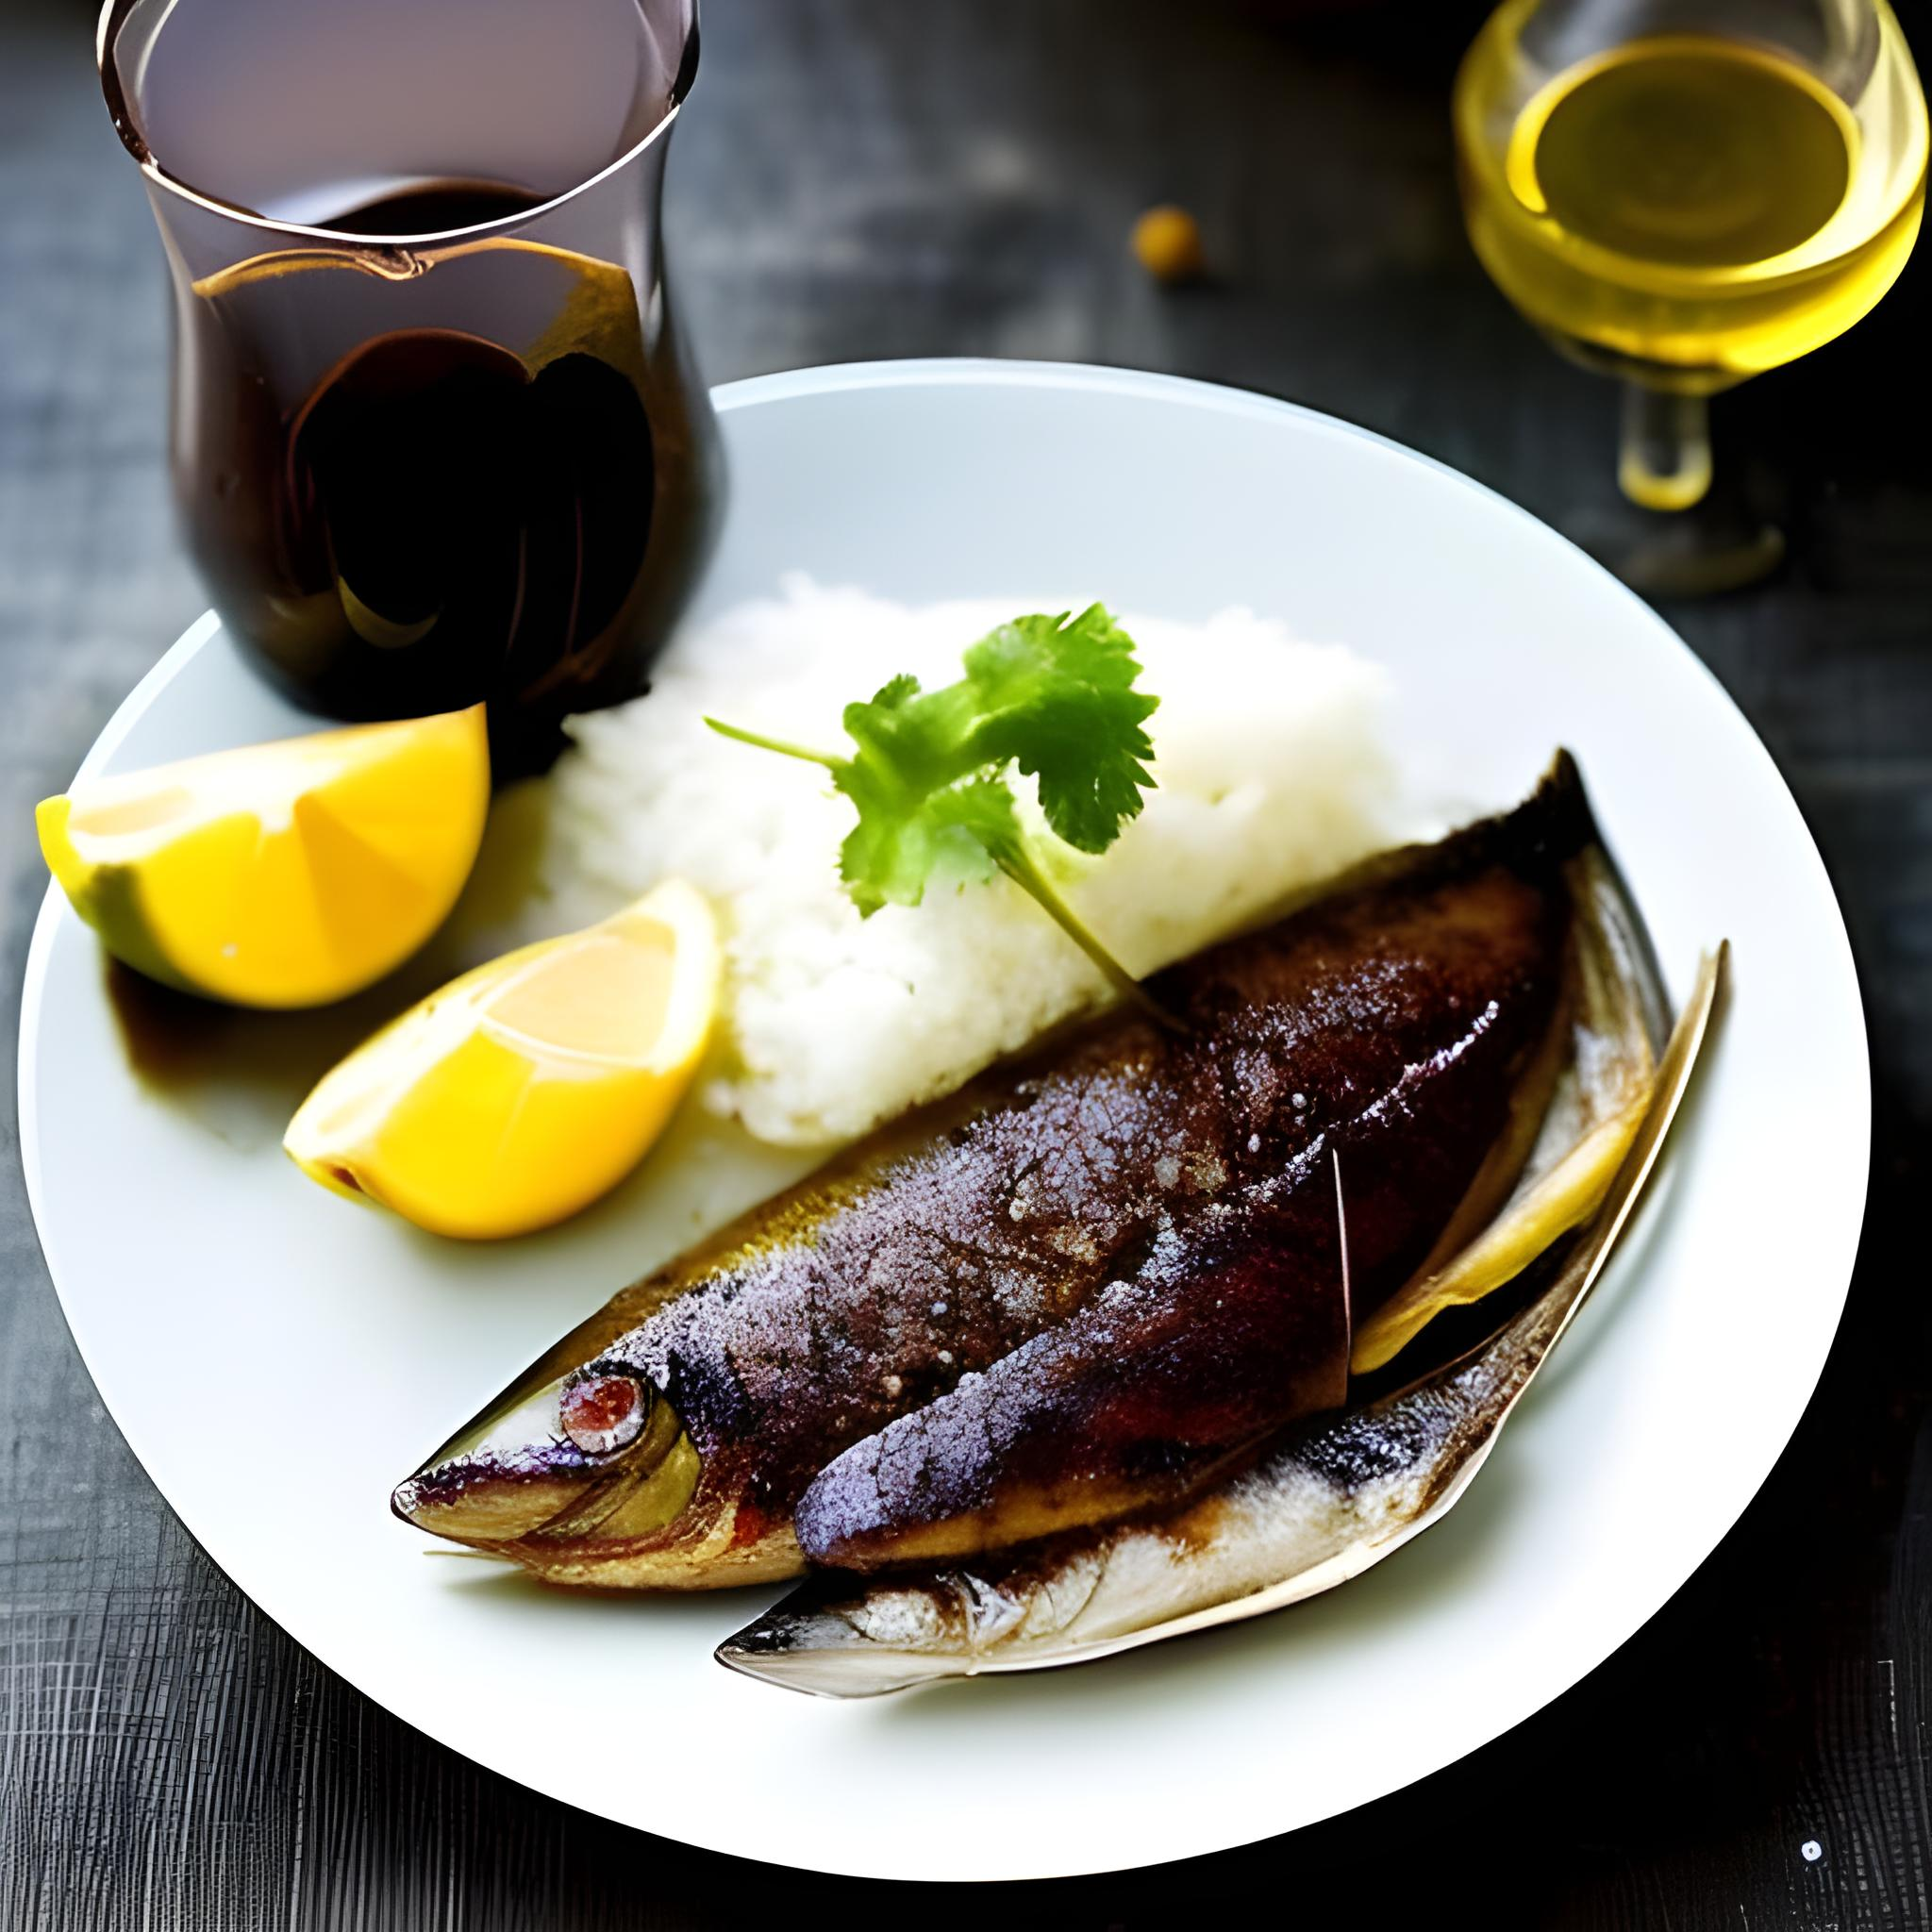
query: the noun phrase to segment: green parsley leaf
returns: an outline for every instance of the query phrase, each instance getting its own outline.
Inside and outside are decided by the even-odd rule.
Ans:
[[[928,692],[909,675],[893,677],[870,699],[847,705],[841,720],[855,749],[850,756],[820,753],[708,719],[711,727],[733,739],[826,766],[836,789],[855,806],[858,821],[841,847],[841,876],[862,917],[889,903],[915,907],[942,860],[956,877],[985,878],[997,867],[1028,892],[1123,992],[1152,1008],[1152,1002],[1062,901],[1022,826],[1007,773],[1012,765],[1037,779],[1041,809],[1053,835],[1083,852],[1099,855],[1141,808],[1154,749],[1143,726],[1159,701],[1134,689],[1140,671],[1132,641],[1100,604],[1076,615],[1022,615],[967,649],[960,681]]]
[[[1074,618],[1022,617],[997,629],[965,653],[966,675],[987,715],[976,735],[978,744],[1038,778],[1041,807],[1054,833],[1084,853],[1098,854],[1110,846],[1122,824],[1141,812],[1143,790],[1152,789],[1152,744],[1142,726],[1159,701],[1132,689],[1140,671],[1131,639],[1097,603]]]

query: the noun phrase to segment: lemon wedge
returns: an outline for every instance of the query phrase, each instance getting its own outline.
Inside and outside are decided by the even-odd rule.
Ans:
[[[577,1211],[623,1179],[649,1149],[682,1096],[706,1048],[717,1003],[721,951],[709,905],[690,886],[671,880],[602,924],[516,951],[458,977],[372,1038],[327,1074],[295,1113],[283,1146],[307,1174],[337,1191],[369,1197],[431,1232],[475,1240],[515,1235],[548,1225]]]
[[[490,769],[484,707],[437,716],[335,730],[85,782],[39,805],[36,818],[43,858],[75,909],[122,962],[164,984],[237,1005],[278,1008],[327,1004],[367,987],[417,950],[450,912],[475,861],[489,805]]]

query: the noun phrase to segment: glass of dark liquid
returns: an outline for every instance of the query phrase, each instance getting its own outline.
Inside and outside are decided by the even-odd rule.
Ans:
[[[108,0],[98,41],[102,80],[119,133],[142,167],[172,269],[175,334],[172,470],[187,537],[228,631],[270,678],[308,708],[348,720],[413,715],[490,699],[493,739],[513,763],[540,759],[562,714],[633,697],[708,554],[722,497],[715,424],[674,319],[662,261],[658,204],[667,142],[697,64],[696,0]]]

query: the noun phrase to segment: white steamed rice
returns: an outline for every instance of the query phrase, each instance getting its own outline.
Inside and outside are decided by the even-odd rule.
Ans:
[[[711,894],[728,936],[722,1041],[702,1098],[770,1142],[839,1141],[953,1086],[1106,992],[1103,979],[1036,906],[1008,881],[931,888],[923,905],[859,917],[839,882],[835,858],[854,813],[812,767],[723,740],[702,724],[707,712],[795,742],[842,749],[841,707],[907,670],[932,687],[957,678],[963,647],[1018,611],[1064,607],[1014,597],[912,608],[800,578],[676,640],[644,700],[572,721],[575,748],[558,765],[544,869],[555,909],[590,920],[674,874]],[[1071,858],[1061,886],[1078,913],[1133,971],[1150,972],[1241,924],[1280,896],[1337,870],[1397,837],[1397,791],[1379,733],[1386,675],[1343,648],[1294,641],[1281,624],[1232,608],[1198,625],[1123,614],[1160,707],[1150,722],[1158,788],[1104,858]]]

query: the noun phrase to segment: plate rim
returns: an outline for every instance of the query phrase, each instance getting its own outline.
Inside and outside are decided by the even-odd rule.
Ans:
[[[1324,410],[1231,385],[1110,365],[979,358],[912,358],[827,364],[751,376],[712,388],[717,413],[831,394],[924,388],[1007,387],[1107,393],[1256,420],[1288,418],[1324,436],[1365,442],[1441,475],[1557,543],[1613,588],[1642,621],[1665,635],[1741,727],[1752,753],[1790,808],[1837,917],[1826,937],[1842,966],[1860,1050],[1850,1075],[1857,1091],[1857,1208],[1841,1265],[1831,1270],[1836,1285],[1829,1340],[1808,1377],[1806,1392],[1756,1482],[1700,1557],[1624,1634],[1593,1656],[1564,1685],[1446,1757],[1366,1796],[1345,1796],[1327,1809],[1280,1829],[1107,1865],[1084,1857],[1028,1872],[970,1874],[982,1885],[1014,1884],[1150,1868],[1284,1838],[1404,1790],[1496,1741],[1574,1690],[1647,1626],[1729,1537],[1772,1474],[1811,1405],[1849,1296],[1869,1208],[1874,1116],[1870,1031],[1863,989],[1841,901],[1807,820],[1758,731],[1708,666],[1658,613],[1600,564],[1521,505],[1440,458]],[[50,879],[36,916],[23,974],[15,1095],[21,1165],[34,1230],[63,1322],[106,1412],[167,1508],[233,1590],[316,1661],[413,1731],[525,1790],[626,1828],[780,1870],[815,1870],[838,1875],[927,1883],[960,1882],[956,1873],[908,1877],[848,1859],[799,1867],[746,1850],[718,1834],[655,1831],[563,1796],[506,1764],[486,1760],[406,1714],[362,1682],[361,1674],[322,1656],[248,1591],[202,1541],[125,1431],[75,1324],[55,1256],[43,1196],[40,1123],[34,1096],[40,1067],[40,1016],[57,925],[69,909],[57,883]],[[70,785],[99,771],[185,666],[223,626],[210,608],[191,624],[120,701],[84,756]]]

